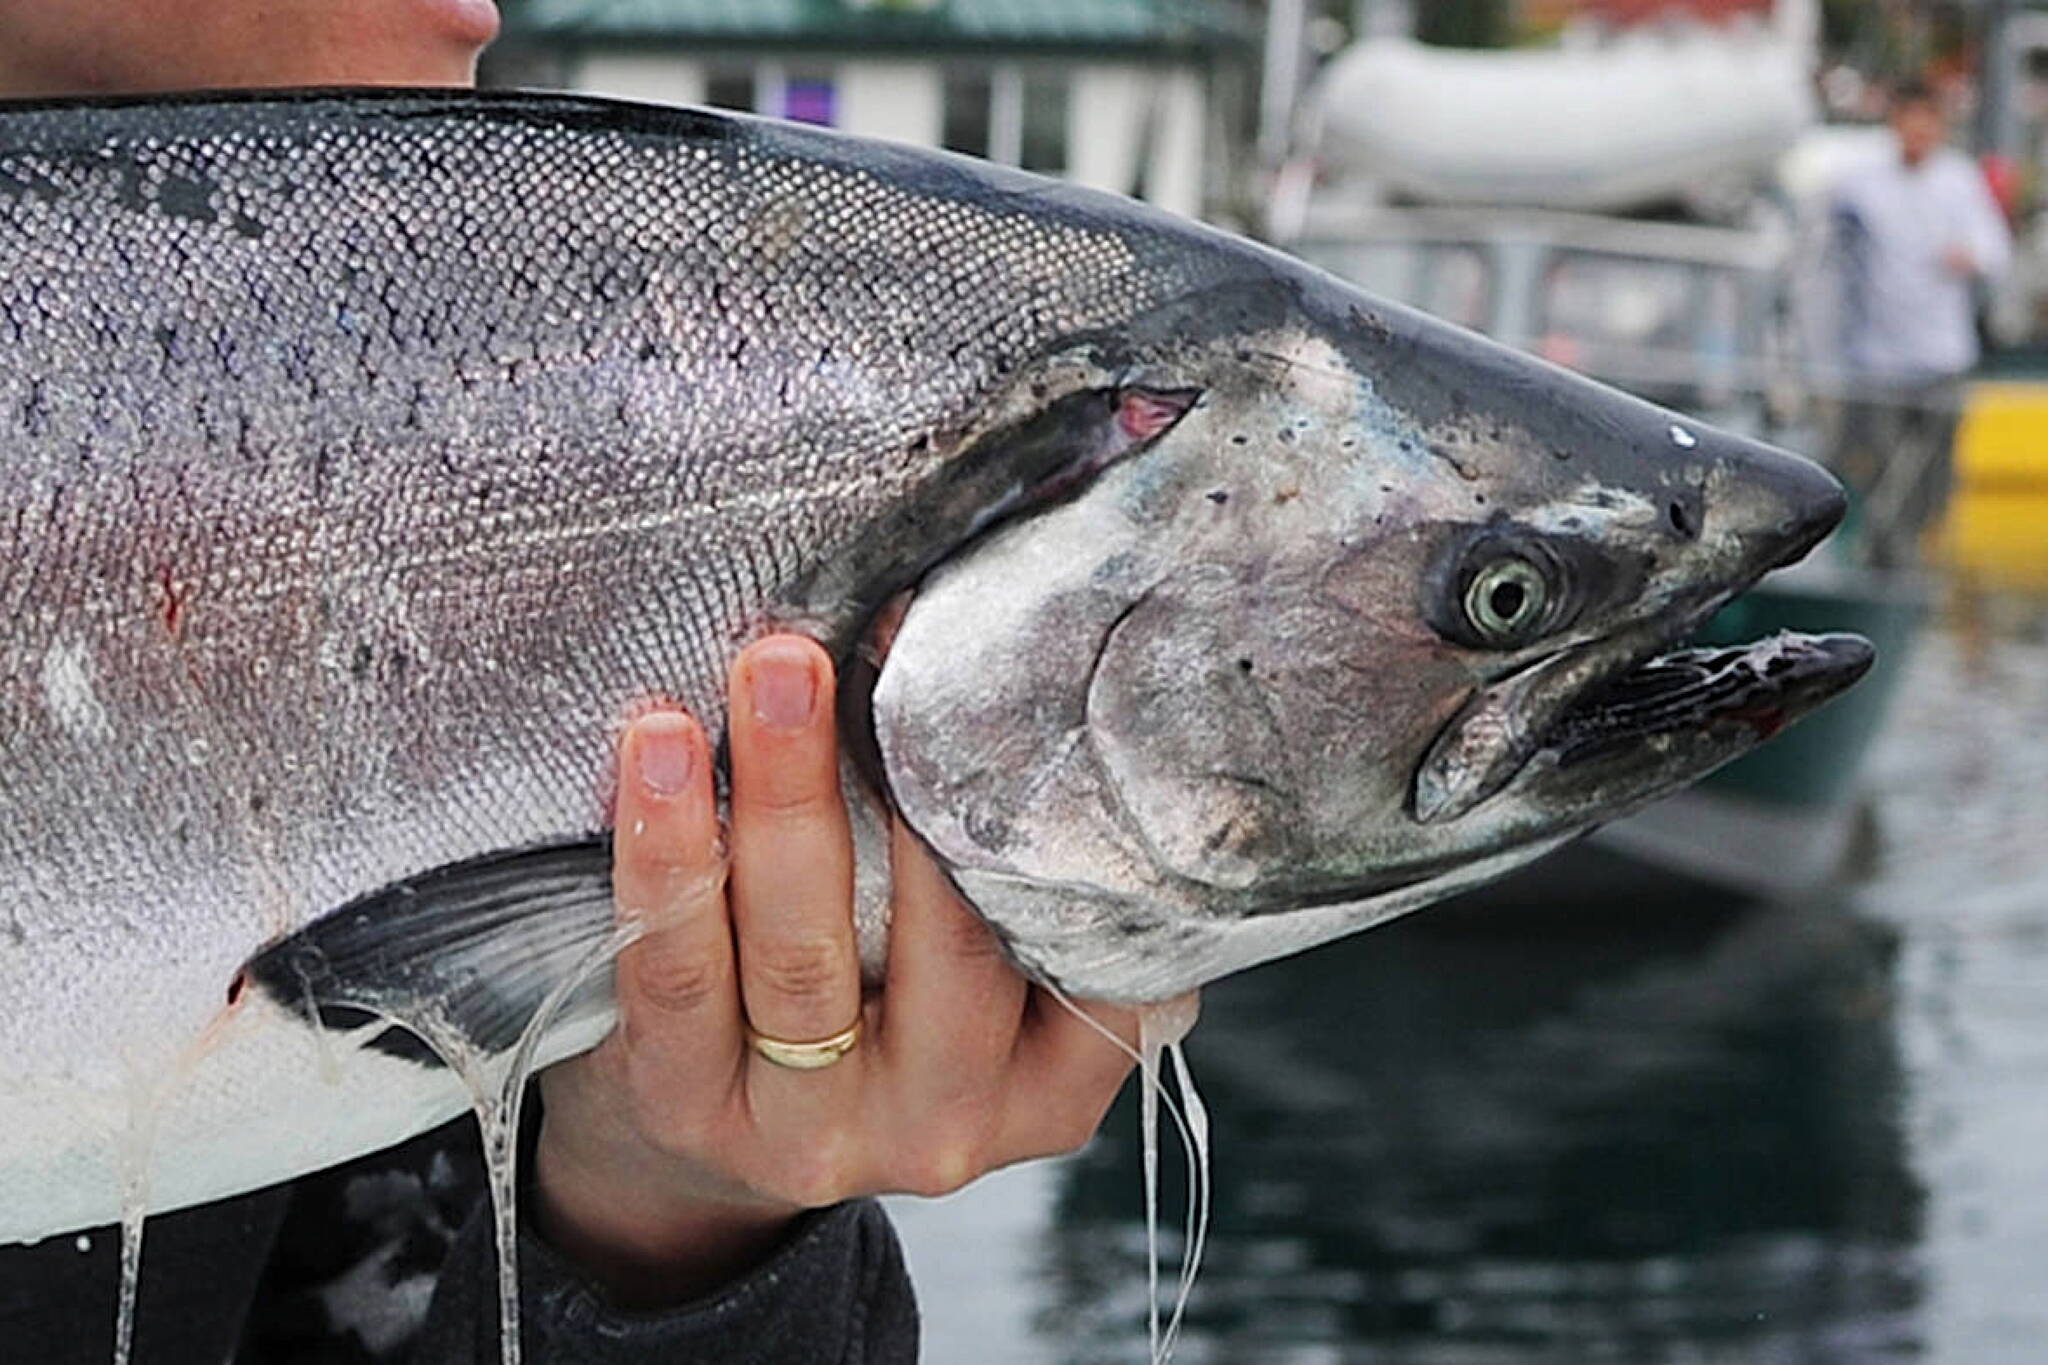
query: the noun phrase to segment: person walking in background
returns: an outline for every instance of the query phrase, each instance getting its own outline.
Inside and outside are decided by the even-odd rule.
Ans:
[[[1840,352],[1849,386],[1833,463],[1859,499],[1864,550],[1874,565],[1911,564],[1919,538],[1945,506],[1951,481],[1951,450],[1959,411],[1960,381],[1980,359],[1975,318],[1978,288],[2007,269],[2011,236],[1983,176],[1966,156],[1948,145],[1948,121],[1933,89],[1915,80],[1894,89],[1889,113],[1897,150],[1850,170],[1833,189],[1830,206],[1834,254],[1840,270]]]

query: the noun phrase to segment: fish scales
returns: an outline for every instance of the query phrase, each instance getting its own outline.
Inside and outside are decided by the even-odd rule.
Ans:
[[[604,776],[620,717],[653,692],[718,716],[726,660],[796,578],[934,471],[990,389],[1046,345],[1185,285],[1189,262],[1077,221],[1020,187],[1016,204],[943,167],[893,165],[888,152],[680,110],[598,120],[581,104],[397,96],[130,105],[0,113],[0,544],[8,625],[0,640],[0,902],[9,908],[0,964],[0,1094],[82,1082],[111,1094],[204,1028],[252,943],[273,939],[368,890],[485,852],[589,834],[605,822]],[[142,1056],[77,1046],[108,1034],[142,1042]]]
[[[277,928],[426,865],[598,827],[607,738],[629,702],[659,684],[709,712],[730,645],[809,563],[921,477],[912,442],[956,423],[999,374],[1054,338],[1130,307],[1145,288],[1125,243],[907,191],[863,166],[796,161],[719,119],[689,138],[608,136],[499,116],[488,103],[427,120],[402,98],[383,105],[292,105],[282,129],[201,106],[108,111],[39,155],[33,115],[12,117],[5,170],[20,189],[0,249],[16,346],[0,377],[7,426],[4,498],[34,512],[4,543],[8,558],[43,555],[4,644],[13,776],[5,808],[10,871],[29,862],[68,883],[102,841],[183,850],[135,888],[160,923],[185,889],[208,900],[278,895]],[[103,810],[98,831],[74,823],[126,769],[188,774],[191,782]],[[470,814],[437,845],[411,835],[423,791]],[[270,876],[218,839],[258,830],[274,840]],[[329,775],[323,792],[265,779],[300,763]],[[36,262],[51,239],[76,252],[51,278]],[[549,734],[506,729],[506,713],[553,717]],[[337,204],[311,191],[326,179],[365,189]],[[43,918],[27,909],[24,950],[44,940]],[[106,753],[107,769],[80,767],[84,740]],[[16,1056],[44,1041],[0,1033]],[[503,230],[511,208],[542,232]],[[109,893],[104,914],[143,913]],[[140,277],[147,293],[106,286]]]

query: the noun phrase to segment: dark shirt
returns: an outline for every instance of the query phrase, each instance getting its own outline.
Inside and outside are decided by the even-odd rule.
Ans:
[[[473,1121],[463,1120],[391,1149],[293,1183],[149,1220],[144,1244],[134,1360],[139,1365],[487,1365],[498,1358],[498,1294],[492,1231]],[[525,1359],[533,1365],[570,1361],[585,1365],[896,1365],[917,1358],[917,1315],[900,1249],[880,1205],[861,1200],[803,1216],[767,1263],[710,1297],[664,1313],[616,1310],[548,1245],[521,1228],[520,1277]],[[0,1365],[106,1365],[110,1361],[118,1281],[119,1233],[105,1228],[0,1249]]]

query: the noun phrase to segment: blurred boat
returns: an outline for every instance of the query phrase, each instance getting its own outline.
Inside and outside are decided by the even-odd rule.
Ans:
[[[1881,661],[1862,685],[1693,789],[1599,830],[1594,838],[1628,856],[1737,891],[1766,896],[1789,896],[1869,873],[1881,835],[1873,808],[1864,798],[1860,771],[1890,712],[1925,616],[1926,596],[1911,583],[1822,561],[1814,574],[1780,573],[1730,605],[1701,634],[1706,643],[1732,643],[1777,629],[1809,631],[1852,630],[1875,643]]]
[[[1801,364],[1788,298],[1791,233],[1513,209],[1353,207],[1316,217],[1288,248],[1348,279],[1711,422],[1814,452],[1824,444],[1817,421],[1828,405]],[[1774,630],[1857,630],[1877,643],[1880,663],[1861,686],[1777,740],[1665,803],[1610,826],[1594,837],[1633,858],[1749,893],[1791,894],[1839,877],[1856,861],[1871,819],[1859,799],[1858,769],[1884,721],[1924,615],[1928,592],[1919,575],[1862,568],[1849,548],[1839,546],[1794,569],[1772,575],[1709,624],[1705,639],[1734,641]]]
[[[1777,159],[1817,117],[1805,45],[1769,29],[1700,27],[1632,32],[1598,45],[1504,51],[1450,50],[1391,36],[1361,41],[1334,58],[1320,80],[1315,105],[1320,123],[1316,153],[1326,169],[1371,180],[1382,197],[1459,205],[1507,205],[1616,213],[1670,203],[1740,205],[1770,176]]]

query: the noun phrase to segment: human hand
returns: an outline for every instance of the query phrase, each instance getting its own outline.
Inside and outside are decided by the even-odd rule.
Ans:
[[[542,1075],[545,1108],[534,1174],[541,1231],[628,1307],[679,1303],[730,1279],[764,1258],[797,1212],[877,1192],[946,1193],[1003,1164],[1077,1148],[1094,1132],[1130,1066],[1123,1052],[1014,972],[991,932],[959,899],[914,836],[899,824],[892,840],[892,935],[884,990],[863,1000],[852,916],[852,840],[838,785],[832,662],[815,643],[784,635],[752,645],[731,671],[731,865],[726,883],[708,747],[700,726],[679,712],[642,717],[622,741],[614,871],[616,902],[651,928],[618,962],[619,1026],[598,1049]],[[785,1040],[826,1039],[860,1018],[859,1043],[828,1069],[790,1071],[756,1054],[746,1030]],[[1088,1010],[1128,1043],[1137,1035],[1132,1013],[1097,1004]]]

